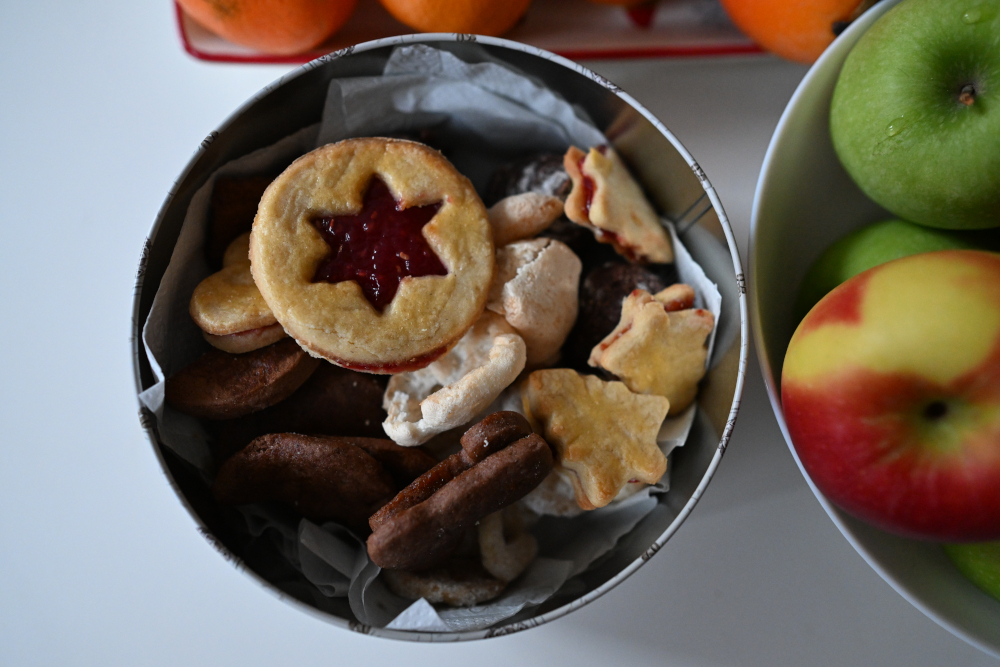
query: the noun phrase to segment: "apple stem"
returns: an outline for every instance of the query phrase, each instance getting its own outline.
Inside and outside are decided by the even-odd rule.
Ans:
[[[976,94],[976,89],[974,85],[970,83],[971,84],[965,84],[961,89],[958,98],[959,102],[967,106],[971,106],[975,102]]]

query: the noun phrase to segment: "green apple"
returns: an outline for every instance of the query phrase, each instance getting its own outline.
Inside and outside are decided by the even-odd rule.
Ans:
[[[975,249],[1000,250],[1000,230],[965,232],[930,228],[895,219],[875,223],[852,232],[832,244],[811,267],[805,276],[796,305],[796,316],[799,321],[824,296],[838,285],[855,275],[886,262],[919,253],[950,249]]]
[[[984,591],[1000,601],[1000,542],[986,542],[984,543],[971,543],[949,544],[943,545],[945,552],[962,573],[966,577]]]
[[[904,0],[881,17],[857,42],[845,62],[833,94],[829,126],[835,150],[845,168],[864,193],[898,217],[924,225],[961,229],[978,229],[1000,226],[1000,9],[999,0]]]

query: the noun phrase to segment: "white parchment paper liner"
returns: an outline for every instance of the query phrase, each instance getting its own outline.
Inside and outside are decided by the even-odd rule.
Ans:
[[[482,193],[494,169],[512,157],[533,152],[564,152],[570,144],[586,148],[608,141],[575,107],[530,78],[494,62],[468,64],[449,53],[423,45],[399,46],[391,55],[381,76],[331,80],[321,123],[303,129],[273,145],[230,162],[215,172],[193,196],[179,237],[143,329],[143,343],[158,382],[140,395],[140,402],[155,414],[161,441],[210,480],[211,459],[206,432],[198,420],[171,409],[163,403],[163,380],[196,359],[205,349],[201,334],[188,315],[188,300],[196,285],[209,274],[203,251],[211,192],[217,177],[276,173],[302,154],[318,146],[350,137],[373,136],[433,128],[434,138],[452,161]],[[346,597],[359,623],[400,630],[455,631],[484,629],[550,597],[570,578],[585,571],[656,506],[655,494],[666,491],[666,479],[610,506],[572,518],[543,517],[536,531],[542,556],[496,600],[476,608],[438,610],[423,600],[411,603],[392,594],[378,578],[380,569],[368,559],[363,540],[335,522],[319,526],[302,518],[297,529],[262,505],[239,507],[251,536],[269,534],[276,549],[326,597]],[[721,301],[718,290],[687,252],[671,226],[679,277],[696,289],[698,304],[719,317]],[[684,443],[696,413],[693,408],[665,422],[658,439],[665,453]]]

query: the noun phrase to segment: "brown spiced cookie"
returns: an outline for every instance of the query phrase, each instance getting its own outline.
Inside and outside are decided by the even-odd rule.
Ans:
[[[225,462],[220,468],[212,487],[213,496],[220,503],[236,505],[263,501],[277,501],[289,504],[309,519],[317,522],[337,521],[357,530],[367,532],[367,518],[392,497],[398,487],[393,477],[402,480],[421,472],[434,463],[430,456],[418,450],[391,451],[399,448],[387,441],[374,443],[368,439],[283,433],[261,436]]]
[[[494,271],[492,234],[486,211],[470,182],[436,151],[416,142],[382,138],[350,139],[322,147],[298,159],[270,185],[261,200],[250,241],[250,255],[254,280],[278,321],[304,348],[341,366],[374,373],[393,373],[422,368],[451,348],[482,313]]]
[[[412,572],[397,570],[383,570],[382,577],[391,591],[401,597],[412,600],[423,598],[433,604],[442,604],[458,607],[466,607],[490,600],[498,596],[506,586],[504,582],[492,576],[477,559],[466,558],[450,560],[444,564],[422,572]]]
[[[374,530],[368,541],[368,554],[382,568],[416,571],[433,567],[443,562],[460,542],[463,534],[479,520],[517,501],[541,482],[553,465],[552,451],[539,435],[531,434],[507,443],[525,430],[525,424],[510,416],[517,413],[500,413],[508,423],[499,425],[499,435],[475,433],[463,444],[463,451],[433,469],[402,492],[403,500],[397,503],[396,498],[385,513],[373,516],[370,522]],[[463,463],[491,450],[495,451],[463,470]]]
[[[385,437],[381,422],[387,417],[381,403],[386,383],[385,377],[352,371],[318,360],[320,366],[305,383],[288,398],[273,406],[241,418],[216,423],[211,430],[215,440],[215,459],[221,461],[245,446],[255,438],[268,433],[291,432],[318,435],[358,436],[373,438]]]
[[[468,430],[461,438],[462,450],[442,461],[415,480],[368,520],[374,531],[395,515],[426,500],[448,482],[491,454],[530,434],[532,428],[523,416],[515,412],[504,411],[491,414]]]
[[[275,404],[287,398],[307,380],[321,362],[310,357],[291,338],[245,354],[232,354],[213,349],[166,380],[165,399],[168,405],[182,412],[207,419],[230,419],[247,415]]]

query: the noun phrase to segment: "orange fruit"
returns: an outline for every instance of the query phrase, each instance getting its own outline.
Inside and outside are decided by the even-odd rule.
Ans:
[[[814,62],[841,30],[865,8],[874,3],[868,0],[720,0],[735,25],[763,48],[787,59],[806,64]]]
[[[287,55],[304,52],[322,43],[349,19],[357,0],[177,0],[186,13],[206,28],[230,41],[268,54]]]
[[[399,21],[416,30],[427,32],[456,32],[499,36],[513,27],[528,9],[531,0],[379,0],[384,7]]]

